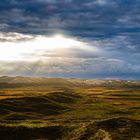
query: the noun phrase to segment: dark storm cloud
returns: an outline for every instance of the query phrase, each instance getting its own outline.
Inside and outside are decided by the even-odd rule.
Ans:
[[[121,77],[123,74],[127,76],[130,72],[133,76],[138,74],[140,70],[140,29],[140,0],[75,0],[26,0],[22,1],[18,0],[5,0],[0,2],[0,33],[1,31],[0,41],[7,41],[6,37],[13,32],[16,33],[21,33],[28,36],[26,37],[20,37],[15,35],[15,40],[30,39],[38,35],[49,35],[57,33],[63,33],[70,36],[76,36],[79,40],[92,43],[96,45],[96,47],[100,48],[107,52],[107,55],[102,54],[93,54],[93,52],[77,51],[77,49],[69,50],[68,56],[62,56],[62,53],[51,54],[49,57],[55,58],[60,56],[65,58],[70,57],[82,58],[86,59],[86,64],[79,64],[79,68],[73,68],[73,71],[84,70],[85,74],[87,69],[88,73],[95,73],[94,70],[106,75],[110,73],[115,74],[120,73]],[[66,61],[64,66],[61,66],[61,69],[65,70],[65,65],[70,63]],[[66,52],[61,50],[58,52],[63,52],[64,55]],[[74,65],[76,63],[70,62]],[[44,52],[43,56],[46,55]],[[105,71],[103,73],[102,69]],[[59,62],[59,66],[61,65]]]
[[[75,0],[77,1],[69,0],[34,0],[36,1],[30,0],[19,1],[17,0],[7,0],[0,2],[0,10],[1,14],[0,16],[1,22],[1,26],[5,24],[5,28],[1,28],[1,31],[9,31],[29,33],[42,34],[46,34],[50,33],[55,32],[55,28],[62,31],[66,31],[69,34],[81,37],[85,37],[106,38],[122,34],[129,35],[133,33],[138,33],[140,30],[140,9],[139,11],[140,3],[138,0],[124,0],[126,1],[116,0],[115,2],[111,0]]]

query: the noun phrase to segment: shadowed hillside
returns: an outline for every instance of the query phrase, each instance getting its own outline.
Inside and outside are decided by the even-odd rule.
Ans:
[[[31,140],[35,139],[46,140],[54,140],[58,139],[69,140],[139,140],[140,136],[140,121],[136,120],[129,119],[123,118],[114,118],[112,119],[104,120],[95,122],[87,123],[83,123],[77,126],[73,127],[73,125],[69,125],[67,126],[63,125],[59,125],[42,127],[29,127],[19,126],[15,127],[11,126],[0,126],[0,139],[5,140],[15,140],[20,138],[20,140]]]
[[[81,127],[73,131],[71,135],[69,136],[69,140],[113,140],[126,140],[139,139],[140,137],[140,121],[136,120],[129,119],[123,118],[111,118],[113,119],[103,120],[87,124],[85,124],[81,125]]]

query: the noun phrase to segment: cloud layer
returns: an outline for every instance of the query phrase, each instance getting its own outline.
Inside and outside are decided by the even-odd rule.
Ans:
[[[44,51],[40,53],[36,52],[32,54],[38,58],[31,62],[23,60],[9,62],[1,59],[0,62],[0,71],[1,75],[10,75],[43,76],[64,77],[97,78],[106,78],[110,77],[132,79],[140,79],[140,38],[140,0],[124,0],[126,1],[118,0],[75,0],[60,0],[62,1],[54,0],[26,0],[22,1],[14,0],[6,0],[1,2],[0,3],[0,48],[1,50],[6,42],[11,42],[18,43],[22,41],[27,41],[34,40],[38,35],[45,37],[52,36],[56,34],[63,34],[69,38],[73,38],[84,44],[82,48],[79,46],[71,46],[71,48],[64,49],[58,49],[54,51]],[[89,50],[90,46],[93,50]]]

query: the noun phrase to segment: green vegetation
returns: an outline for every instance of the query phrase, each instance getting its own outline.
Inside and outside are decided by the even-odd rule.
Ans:
[[[18,140],[16,139],[25,140],[77,140],[140,140],[140,81],[120,81],[90,80],[67,79],[51,78],[53,79],[40,78],[7,77],[0,77],[0,140]]]

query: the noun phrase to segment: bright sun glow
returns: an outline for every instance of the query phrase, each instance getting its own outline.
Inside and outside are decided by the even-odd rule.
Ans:
[[[71,38],[66,37],[62,35],[56,35],[52,37],[37,36],[37,37],[33,39],[28,41],[12,42],[0,42],[0,60],[7,61],[24,60],[28,60],[32,54],[32,59],[36,59],[37,57],[34,55],[42,51],[48,51],[48,52],[52,51],[56,51],[58,49],[67,48],[83,46],[84,44],[84,43]]]

